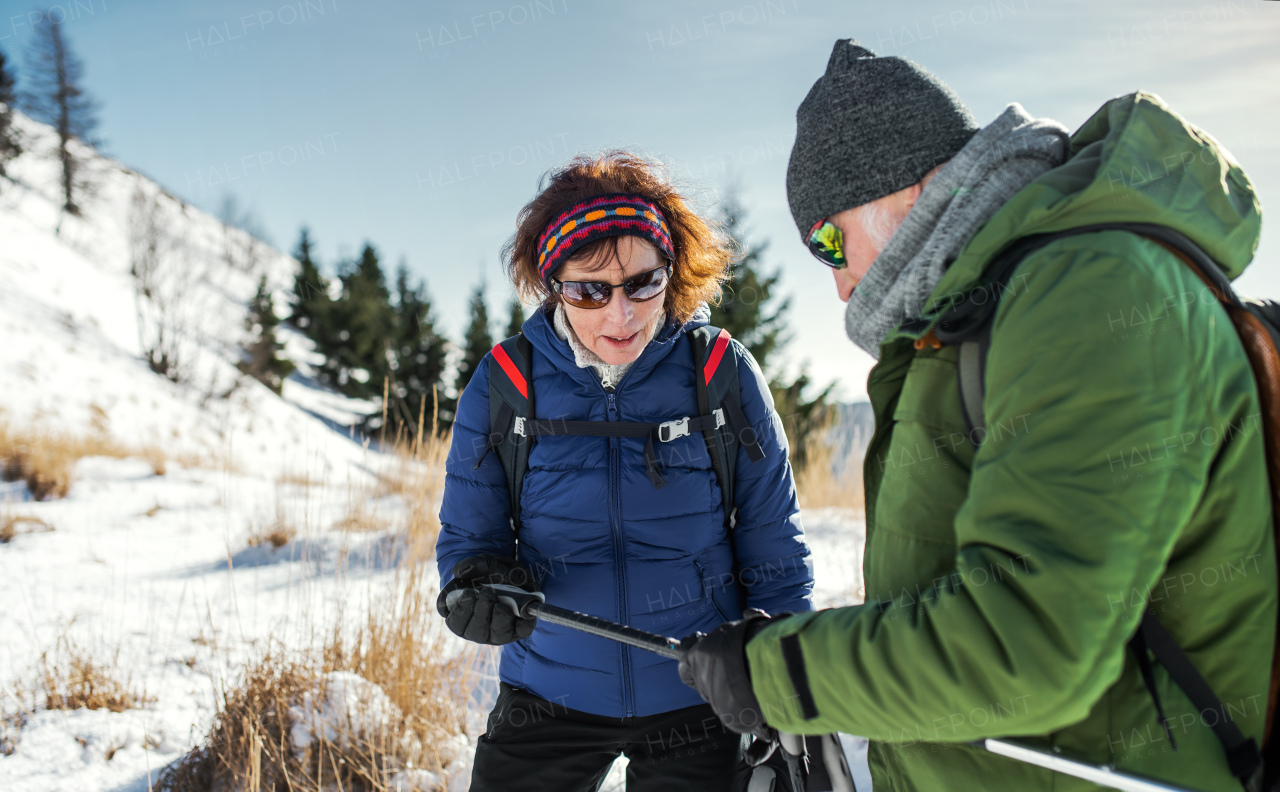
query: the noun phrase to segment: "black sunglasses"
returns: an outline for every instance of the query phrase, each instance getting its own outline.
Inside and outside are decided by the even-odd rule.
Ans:
[[[644,302],[659,296],[667,287],[671,273],[671,265],[666,265],[637,275],[620,284],[612,284],[604,282],[584,282],[551,280],[552,289],[572,306],[585,309],[597,309],[606,306],[610,301],[615,289],[621,288],[626,296],[634,302]]]

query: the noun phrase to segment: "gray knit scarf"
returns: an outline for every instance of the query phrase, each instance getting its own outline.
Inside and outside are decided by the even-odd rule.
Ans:
[[[948,267],[978,231],[1013,196],[1040,175],[1064,162],[1069,150],[1069,130],[1053,120],[1032,118],[1019,104],[1013,103],[992,123],[978,132],[927,184],[912,209],[853,291],[846,309],[846,331],[852,341],[877,359],[881,342],[904,320],[919,315]]]

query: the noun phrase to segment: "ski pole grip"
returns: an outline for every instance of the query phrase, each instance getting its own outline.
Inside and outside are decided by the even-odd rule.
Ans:
[[[510,608],[517,617],[531,617],[535,615],[529,612],[530,605],[535,602],[540,603],[545,602],[545,595],[540,592],[528,592],[515,586],[504,584],[481,584],[473,588],[485,587],[494,590],[498,595],[498,604]],[[460,588],[449,592],[446,596],[445,602],[448,609],[452,609],[466,589]]]
[[[545,603],[545,595],[541,592],[529,592],[516,586],[505,584],[484,584],[488,588],[494,590],[498,595],[498,604],[508,606],[518,618],[522,618],[535,616],[528,610],[533,603]]]

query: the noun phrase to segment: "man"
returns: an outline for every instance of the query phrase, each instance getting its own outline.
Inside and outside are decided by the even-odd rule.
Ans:
[[[1226,151],[1150,93],[1111,99],[1072,136],[1058,122],[1030,117],[1017,103],[981,129],[959,98],[921,66],[841,40],[800,109],[788,173],[789,204],[802,237],[832,267],[851,339],[879,360],[867,383],[877,422],[866,460],[866,604],[771,620],[759,616],[727,625],[695,643],[681,670],[732,728],[750,732],[761,716],[772,728],[793,733],[846,732],[868,736],[875,790],[1094,790],[1092,784],[983,752],[970,741],[1003,736],[1201,790],[1240,790],[1214,728],[1222,714],[1197,710],[1163,665],[1130,643],[1147,611],[1170,632],[1246,736],[1262,741],[1276,621],[1276,570],[1259,404],[1251,368],[1227,314],[1189,266],[1155,240],[1120,229],[1060,238],[1026,255],[998,295],[985,370],[984,430],[967,428],[957,385],[957,347],[937,341],[940,314],[991,276],[987,265],[1017,238],[1098,223],[1154,223],[1184,233],[1234,279],[1249,264],[1259,237],[1260,207],[1249,180]]]

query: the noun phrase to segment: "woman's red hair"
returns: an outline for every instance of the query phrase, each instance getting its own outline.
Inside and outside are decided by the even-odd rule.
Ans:
[[[659,207],[668,226],[675,256],[663,307],[680,323],[688,321],[699,305],[717,300],[721,285],[728,277],[735,249],[730,238],[696,214],[667,178],[660,165],[628,152],[614,150],[598,155],[580,155],[545,175],[538,195],[518,212],[516,233],[504,245],[502,253],[505,269],[523,300],[543,302],[560,299],[544,282],[538,269],[538,238],[553,219],[571,205],[596,195],[623,193],[639,195]],[[617,237],[609,237],[587,244],[573,253],[572,261],[595,260],[602,269],[616,255]]]

